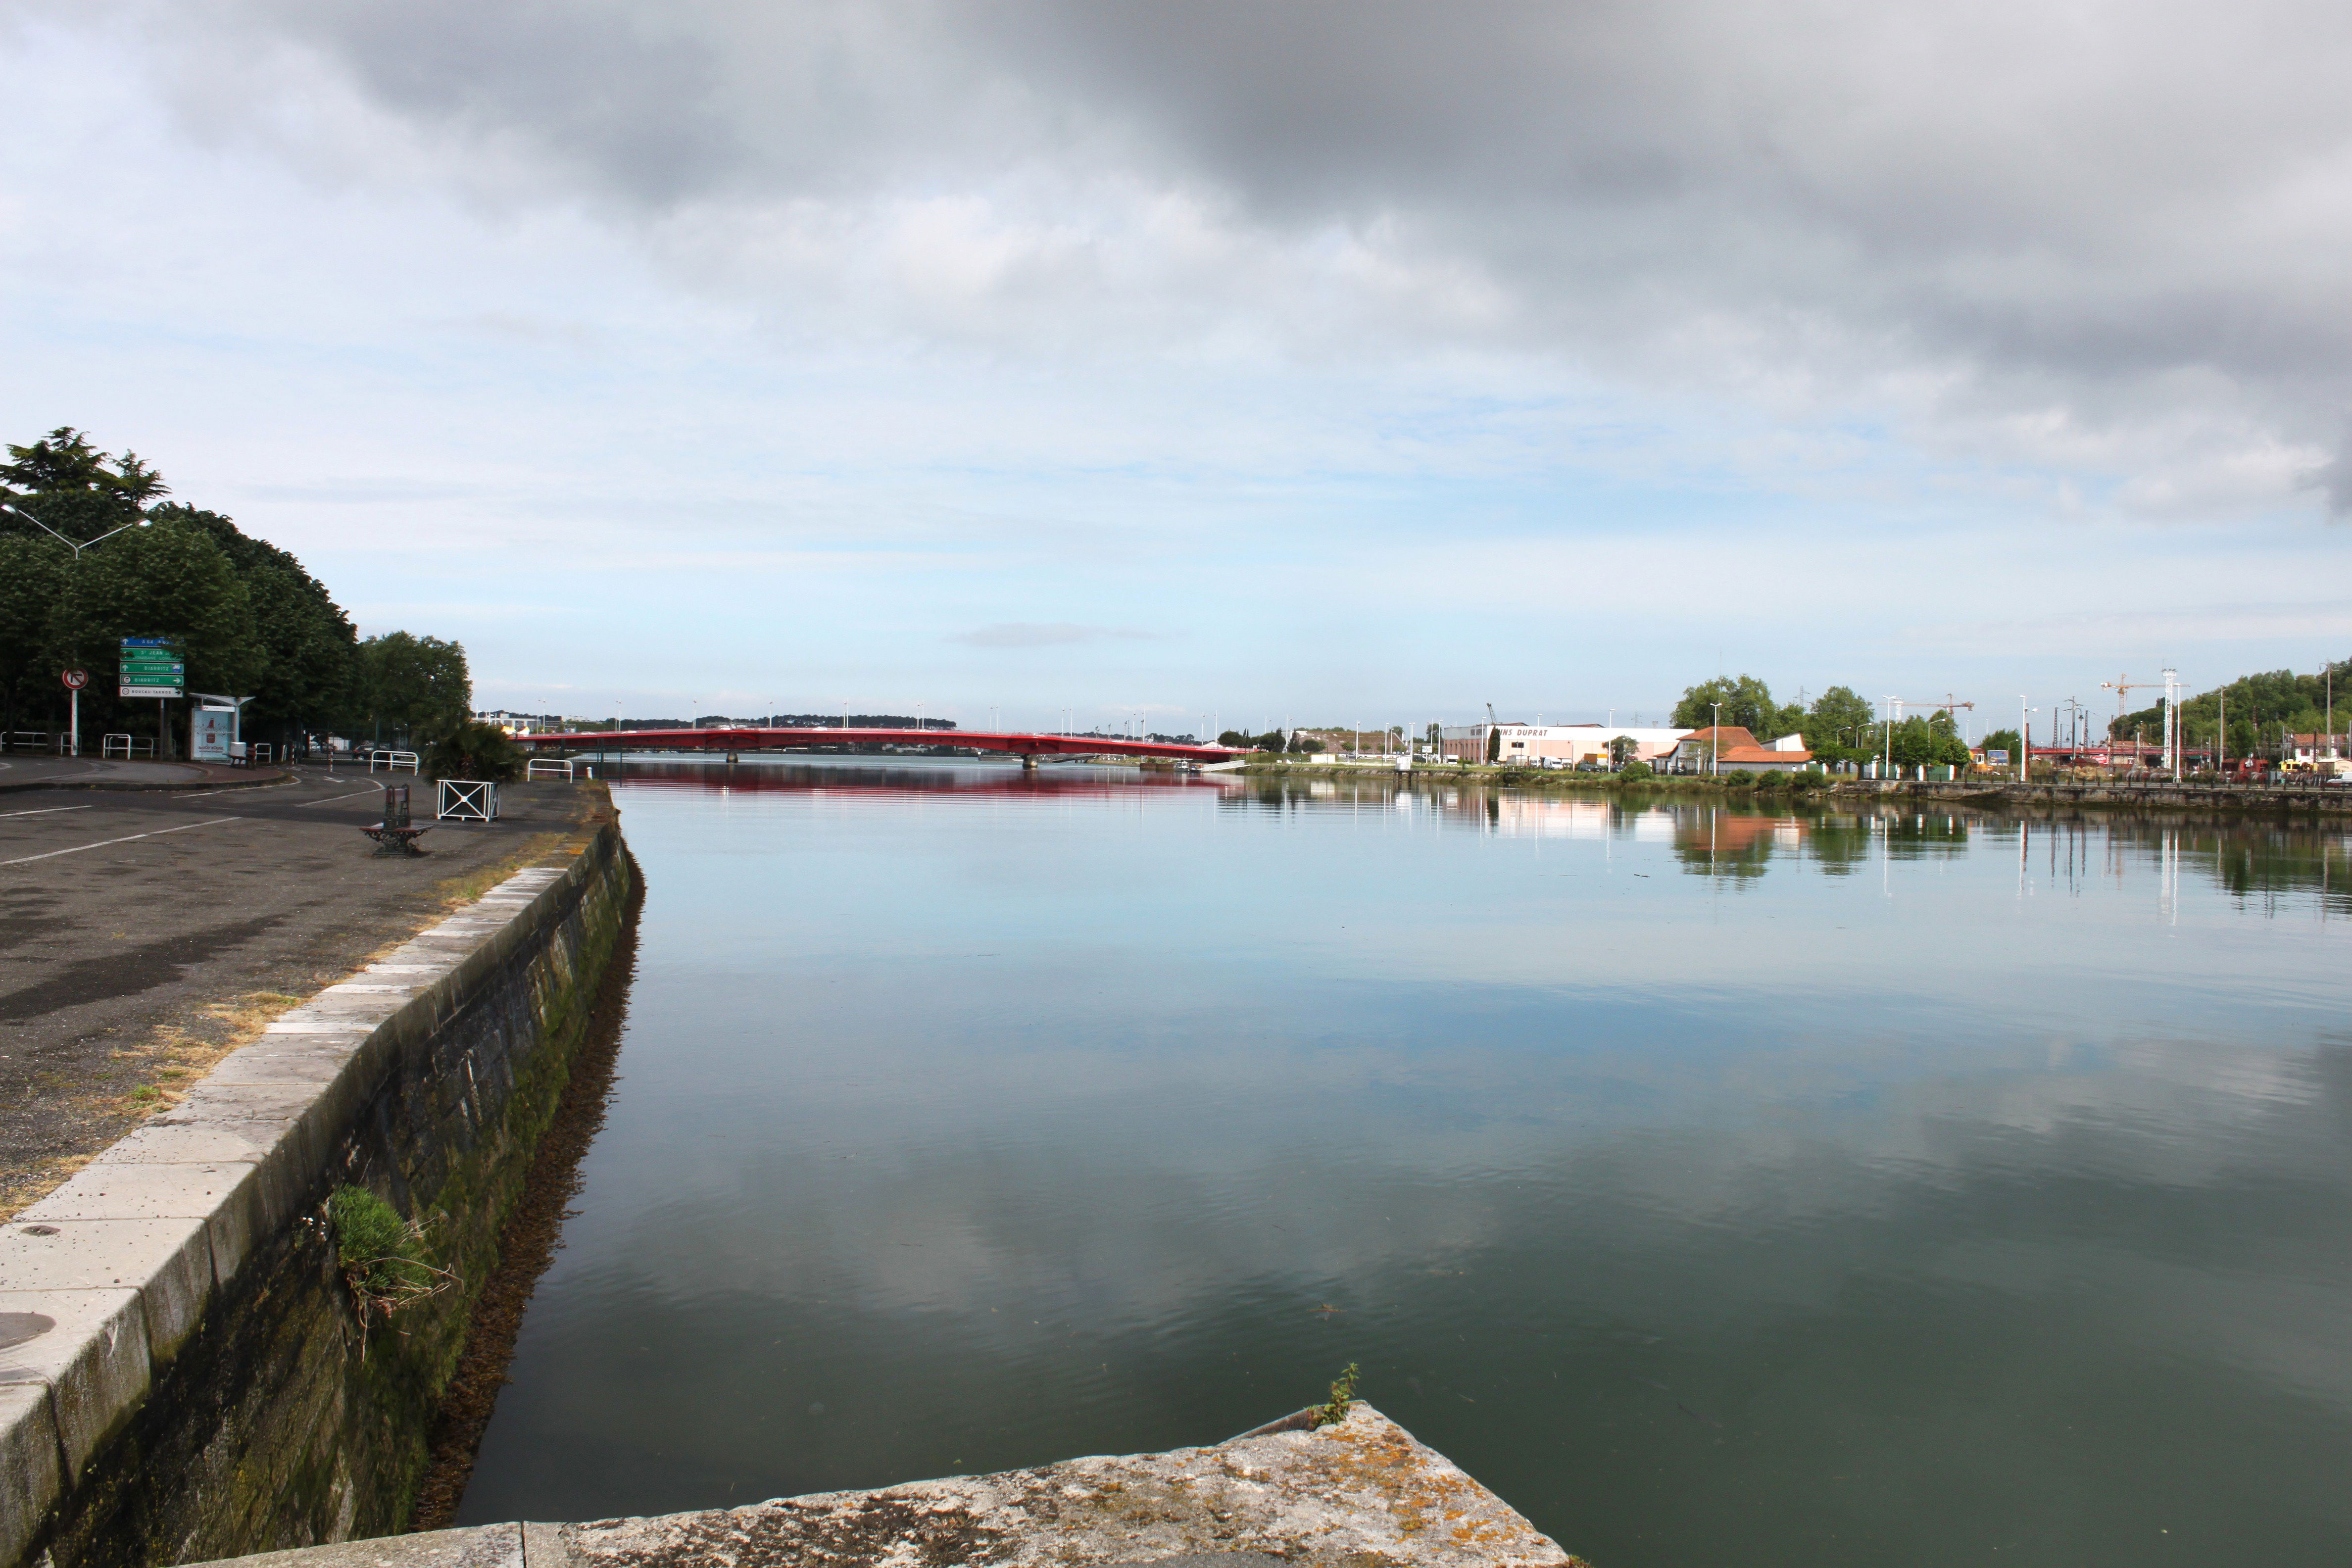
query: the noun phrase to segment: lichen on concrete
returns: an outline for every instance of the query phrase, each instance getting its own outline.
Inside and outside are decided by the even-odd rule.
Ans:
[[[1192,1557],[1236,1568],[1252,1554],[1308,1568],[1568,1568],[1578,1562],[1481,1484],[1371,1406],[1359,1402],[1345,1421],[1316,1430],[1279,1430],[1162,1454],[1078,1458],[1035,1468],[772,1500],[733,1510],[571,1524],[560,1528],[571,1568],[943,1568],[950,1563],[1058,1568],[1087,1564],[1159,1564]]]

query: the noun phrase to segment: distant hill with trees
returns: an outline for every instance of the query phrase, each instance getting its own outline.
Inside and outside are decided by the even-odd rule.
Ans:
[[[451,731],[471,710],[470,679],[461,645],[399,631],[361,641],[346,612],[290,552],[241,531],[227,515],[167,498],[164,477],[128,449],[114,459],[77,429],[63,426],[28,446],[11,445],[0,471],[0,500],[19,511],[0,511],[0,728],[62,730],[68,704],[59,672],[78,667],[91,676],[80,700],[86,747],[107,730],[153,736],[157,705],[114,695],[121,638],[150,636],[172,640],[184,660],[187,689],[252,697],[242,724],[247,738],[283,742],[328,731],[421,743]],[[174,729],[185,731],[185,704],[174,704]]]
[[[2184,737],[2190,747],[2210,745],[2226,713],[2228,750],[2233,757],[2274,753],[2282,733],[2317,733],[2329,731],[2331,701],[2335,709],[2333,732],[2343,733],[2352,720],[2346,691],[2336,690],[2352,672],[2352,659],[2326,663],[2307,676],[2284,669],[2242,676],[2223,686],[2181,700],[2180,708]],[[2109,722],[2112,739],[2158,741],[2164,733],[2163,704],[2159,701],[2140,710],[2128,711]]]

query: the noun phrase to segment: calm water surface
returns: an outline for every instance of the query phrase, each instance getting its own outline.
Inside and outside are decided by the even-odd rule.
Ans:
[[[1365,1394],[1597,1564],[2341,1563],[2352,1560],[2352,921],[2342,834],[1839,814],[1780,816],[1351,786],[1138,780],[1132,773],[844,763],[632,770],[615,795],[649,887],[617,1093],[556,1262],[540,1287],[463,1511],[467,1521],[664,1511],[1215,1440],[1309,1403],[1346,1362],[1362,1363]]]

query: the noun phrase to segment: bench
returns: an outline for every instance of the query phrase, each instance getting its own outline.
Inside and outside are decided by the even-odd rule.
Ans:
[[[378,824],[361,830],[376,844],[375,854],[379,856],[406,855],[421,856],[423,852],[415,842],[431,828],[412,826],[409,786],[385,786],[383,790],[383,818]]]

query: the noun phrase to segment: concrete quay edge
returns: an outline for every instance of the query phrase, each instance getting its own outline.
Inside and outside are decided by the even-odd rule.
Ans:
[[[304,1548],[226,1561],[236,1568],[943,1568],[950,1563],[991,1568],[1582,1568],[1582,1564],[1492,1492],[1372,1406],[1359,1401],[1342,1422],[1318,1427],[1307,1412],[1215,1445],[1161,1453],[1076,1458],[1034,1468],[781,1499],[732,1509],[568,1523],[509,1522]]]
[[[327,1172],[342,1127],[389,1075],[403,1046],[431,1035],[562,906],[598,858],[583,852],[567,866],[528,867],[370,965],[280,1016],[259,1039],[227,1056],[177,1104],[157,1114],[0,1228],[0,1565],[18,1562],[55,1505],[137,1407],[262,1236],[289,1224]]]

